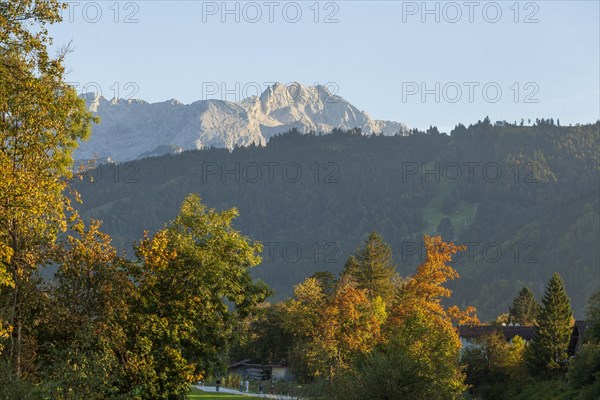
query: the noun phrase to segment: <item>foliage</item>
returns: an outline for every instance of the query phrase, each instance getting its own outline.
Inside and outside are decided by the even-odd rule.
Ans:
[[[90,133],[91,114],[85,109],[84,101],[78,98],[75,90],[64,81],[63,61],[66,51],[53,58],[48,55],[46,47],[50,42],[45,25],[60,21],[61,4],[55,0],[8,0],[0,4],[0,177],[0,287],[0,339],[11,332],[8,354],[0,361],[12,366],[11,379],[20,379],[22,375],[32,371],[24,371],[24,360],[32,357],[25,343],[33,340],[26,328],[29,299],[37,295],[33,276],[37,266],[47,261],[47,252],[60,232],[66,228],[65,211],[72,211],[69,198],[65,196],[66,181],[70,176],[71,154],[79,139],[85,139]]]
[[[326,304],[316,328],[318,333],[312,345],[320,350],[315,367],[315,376],[324,375],[328,377],[334,376],[337,370],[346,366],[356,355],[368,353],[380,341],[381,327],[386,318],[385,304],[380,297],[369,299],[367,290],[347,286],[338,289],[331,301]]]
[[[139,301],[134,304],[135,325],[138,338],[137,355],[142,351],[151,364],[155,375],[151,390],[152,396],[165,397],[172,393],[183,393],[191,383],[202,378],[212,366],[219,365],[227,350],[226,345],[232,333],[233,317],[226,300],[232,303],[236,312],[243,316],[248,313],[270,293],[263,284],[253,282],[247,271],[259,262],[260,244],[252,242],[232,228],[231,222],[237,215],[237,210],[233,209],[220,212],[205,208],[198,196],[190,195],[184,202],[179,216],[165,228],[151,237],[146,237],[136,249],[143,267],[134,274],[138,286]]]
[[[454,244],[444,242],[440,236],[432,237],[425,235],[424,240],[426,251],[426,260],[417,268],[416,273],[412,276],[398,288],[397,295],[392,312],[392,324],[397,325],[401,324],[405,315],[409,315],[415,310],[426,312],[433,318],[437,319],[446,324],[451,324],[453,320],[465,323],[478,323],[474,308],[470,307],[462,312],[456,307],[446,310],[441,303],[442,298],[451,296],[452,291],[442,285],[448,281],[460,277],[455,269],[449,264],[452,259],[452,255],[465,248]]]
[[[587,318],[588,326],[586,330],[585,337],[586,341],[594,343],[600,343],[600,290],[591,296],[588,303],[587,314]]]
[[[422,399],[460,399],[465,388],[462,375],[458,367],[458,350],[454,338],[456,334],[451,326],[441,326],[424,312],[414,311],[406,318],[401,326],[394,330],[387,341],[377,346],[375,350],[357,357],[352,369],[347,369],[334,380],[331,397],[338,399]]]
[[[574,399],[575,394],[563,379],[537,380],[531,379],[525,386],[521,387],[519,393],[512,399],[519,400],[570,400]]]
[[[577,400],[590,400],[600,398],[600,337],[599,333],[600,329],[600,291],[591,296],[588,306],[588,327],[585,332],[584,337],[586,341],[575,358],[569,363],[568,379],[570,386],[574,389],[578,390]]]
[[[540,310],[540,306],[531,290],[527,287],[523,287],[516,298],[513,300],[513,304],[509,311],[509,315],[513,323],[517,323],[521,325],[528,325],[534,323]]]
[[[416,273],[405,281],[398,289],[397,297],[391,307],[388,323],[384,325],[384,336],[372,350],[363,351],[358,354],[351,365],[343,364],[340,373],[334,376],[331,396],[335,398],[362,399],[399,399],[403,398],[426,399],[460,399],[465,388],[463,383],[464,377],[459,368],[459,354],[460,344],[457,332],[452,323],[453,318],[464,320],[474,318],[474,308],[470,307],[464,313],[456,308],[447,311],[441,304],[441,298],[450,296],[451,291],[441,285],[448,280],[459,276],[449,264],[453,255],[460,247],[442,241],[441,237],[431,237],[425,236],[424,240],[426,244],[427,258],[417,269]]]
[[[524,356],[525,352],[525,341],[517,335],[508,343],[500,332],[483,338],[474,346],[466,348],[461,357],[461,362],[465,365],[466,383],[471,386],[471,392],[485,399],[505,399],[514,397],[528,377]]]
[[[365,290],[368,295],[371,299],[378,297],[389,303],[393,296],[394,291],[393,278],[396,274],[396,268],[393,262],[392,252],[390,246],[384,242],[382,237],[377,231],[372,231],[366,239],[362,248],[357,250],[354,256],[350,257],[346,264],[344,273],[357,288]]]
[[[556,272],[548,283],[542,303],[542,307],[535,325],[537,329],[529,348],[528,362],[533,373],[541,373],[554,374],[565,370],[567,359],[567,352],[572,330],[572,312],[569,298],[566,293],[562,279]]]
[[[129,262],[118,257],[109,237],[100,231],[100,223],[94,220],[87,229],[81,224],[75,224],[73,234],[57,246],[52,259],[59,265],[55,278],[55,286],[45,290],[48,299],[43,322],[36,330],[38,346],[37,362],[39,366],[39,379],[41,383],[37,389],[38,393],[53,399],[78,399],[129,398],[122,382],[125,368],[123,360],[126,350],[128,332],[127,321],[131,315],[130,304],[137,295],[135,286],[128,271]]]
[[[576,357],[569,365],[568,380],[571,387],[578,391],[577,397],[573,398],[579,400],[592,400],[600,398],[600,343],[597,342],[584,344]]]
[[[75,186],[86,200],[80,209],[83,215],[103,219],[106,229],[120,246],[138,239],[144,229],[154,232],[176,216],[179,205],[189,192],[200,192],[207,205],[220,209],[237,206],[241,215],[236,221],[237,229],[264,243],[295,243],[303,250],[299,259],[291,262],[282,255],[281,244],[253,272],[253,276],[262,279],[274,289],[276,301],[292,296],[294,286],[318,271],[329,270],[337,276],[366,233],[376,229],[386,239],[396,256],[398,274],[408,277],[424,259],[423,234],[431,234],[443,218],[449,218],[455,229],[455,244],[472,243],[467,251],[456,257],[453,266],[461,275],[460,283],[451,286],[454,292],[449,304],[476,306],[482,319],[488,320],[507,310],[514,296],[525,284],[538,293],[552,271],[560,272],[572,296],[572,305],[578,318],[582,318],[589,295],[598,289],[599,272],[596,264],[600,253],[596,242],[600,234],[599,201],[597,191],[600,139],[598,123],[561,127],[540,121],[536,126],[496,125],[477,123],[457,126],[449,135],[432,135],[418,131],[406,136],[364,136],[338,131],[330,135],[289,133],[272,137],[266,146],[189,151],[176,155],[148,158],[121,164],[121,168],[135,169],[135,183],[116,182],[108,164],[88,172],[95,182],[81,181]],[[242,174],[221,176],[219,169],[258,164],[264,173],[259,181],[248,181]],[[300,180],[292,184],[282,176],[282,167],[291,162],[299,163],[303,173]],[[457,198],[457,209],[449,215],[443,213],[443,200],[450,197]],[[450,165],[460,165],[462,176],[453,182],[444,173]],[[502,172],[497,181],[482,171],[485,165]],[[491,260],[494,250],[490,245],[501,246],[499,260]],[[268,177],[268,167],[277,162],[272,181]],[[212,165],[217,169],[216,175],[206,175]]]

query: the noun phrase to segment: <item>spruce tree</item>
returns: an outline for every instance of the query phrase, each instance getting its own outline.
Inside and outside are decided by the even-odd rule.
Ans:
[[[533,293],[528,287],[523,287],[516,298],[514,297],[513,304],[509,309],[509,314],[511,321],[522,325],[534,323],[540,310],[540,306]]]
[[[563,281],[559,274],[555,273],[548,283],[542,303],[542,307],[535,324],[537,330],[532,340],[529,351],[529,364],[533,371],[537,373],[543,372],[553,374],[563,371],[568,356],[567,351],[572,330],[572,312],[570,300],[565,290]]]
[[[366,240],[363,248],[357,250],[354,256],[350,257],[345,266],[345,273],[358,288],[365,289],[371,298],[379,296],[387,302],[393,297],[394,289],[393,278],[396,273],[396,268],[393,262],[391,247],[386,243],[378,232],[372,231]]]

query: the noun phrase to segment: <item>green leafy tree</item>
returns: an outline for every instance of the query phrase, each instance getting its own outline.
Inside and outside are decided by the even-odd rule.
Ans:
[[[588,327],[586,331],[585,336],[586,341],[594,343],[600,343],[600,291],[593,294],[590,298],[588,303],[587,312],[587,317]]]
[[[316,279],[319,283],[324,293],[329,296],[333,294],[335,290],[337,283],[338,283],[336,279],[334,274],[329,271],[318,271],[311,275],[311,279],[312,278]]]
[[[187,391],[191,383],[201,378],[222,364],[227,353],[236,315],[244,317],[270,294],[270,290],[260,282],[253,282],[248,270],[260,262],[261,245],[253,242],[232,228],[232,221],[238,214],[236,208],[218,212],[203,205],[198,195],[189,195],[182,204],[180,213],[176,219],[154,235],[143,240],[136,249],[141,263],[139,269],[134,275],[139,288],[139,301],[134,306],[130,336],[136,338],[133,354],[145,363],[150,363],[152,368],[143,370],[139,377],[136,370],[132,370],[130,380],[144,383],[142,398],[174,398]]]
[[[63,60],[67,51],[62,51],[55,59],[49,56],[47,50],[50,41],[46,25],[60,21],[62,4],[55,0],[8,0],[0,3],[0,177],[0,305],[0,338],[6,330],[12,331],[3,362],[11,365],[10,380],[20,380],[23,372],[24,359],[30,359],[34,354],[23,354],[32,347],[23,344],[32,340],[27,325],[28,301],[39,296],[33,276],[38,266],[47,260],[47,250],[52,247],[58,233],[66,228],[65,210],[71,210],[69,200],[66,196],[67,180],[71,177],[72,151],[77,145],[77,140],[86,138],[90,132],[91,114],[86,110],[84,101],[78,98],[76,91],[65,82]]]
[[[572,330],[572,320],[573,314],[571,309],[570,300],[565,290],[563,281],[559,274],[555,273],[547,285],[542,303],[542,307],[535,325],[537,329],[529,347],[528,362],[534,373],[545,372],[551,374],[564,371],[567,360],[567,352]]]
[[[366,240],[363,247],[350,257],[346,264],[344,272],[358,288],[366,290],[370,298],[381,297],[388,305],[394,293],[394,278],[396,275],[396,268],[393,262],[392,252],[390,247],[376,231],[372,231]]]
[[[336,376],[330,395],[331,398],[349,400],[371,399],[376,400],[412,399],[419,400],[439,400],[462,399],[465,388],[463,375],[458,366],[459,352],[454,339],[456,334],[451,326],[439,324],[425,312],[415,311],[405,318],[404,324],[393,331],[387,340],[376,347],[372,352],[364,353],[357,357],[352,368]]]
[[[572,397],[578,400],[595,400],[600,398],[600,343],[597,342],[593,343],[585,343],[575,358],[569,366],[568,379],[570,386],[577,391],[577,396]]]
[[[523,287],[516,298],[514,298],[512,306],[509,309],[509,317],[513,323],[518,323],[522,325],[531,324],[535,322],[540,310],[540,306],[531,290],[527,287]]]
[[[471,386],[471,392],[487,400],[500,400],[514,397],[528,377],[524,354],[526,347],[525,342],[521,337],[515,336],[510,342],[506,341],[503,334],[497,333],[480,339],[478,345],[466,348],[461,357],[467,377],[465,382]]]
[[[591,297],[588,304],[587,315],[588,328],[585,333],[585,338],[586,342],[576,356],[573,362],[569,365],[568,378],[569,383],[572,388],[578,391],[576,400],[594,400],[600,398],[600,292],[596,292]]]
[[[55,276],[55,283],[46,292],[50,299],[43,314],[47,316],[37,330],[39,345],[37,359],[39,370],[37,392],[53,399],[83,398],[88,399],[120,398],[125,399],[135,397],[127,390],[123,377],[127,362],[125,357],[127,341],[126,322],[130,316],[131,303],[137,296],[136,287],[130,278],[129,269],[130,262],[119,258],[109,236],[100,231],[100,222],[92,220],[88,229],[81,224],[75,224],[73,234],[57,247],[53,259],[59,266]]]

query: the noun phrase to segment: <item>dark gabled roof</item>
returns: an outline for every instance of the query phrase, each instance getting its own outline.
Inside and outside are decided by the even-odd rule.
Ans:
[[[506,340],[510,340],[516,336],[520,336],[525,340],[531,340],[537,329],[533,326],[506,326],[484,325],[461,325],[458,329],[460,338],[472,339],[479,338],[486,336],[492,335],[498,332],[503,334]]]
[[[239,361],[235,363],[229,365],[229,368],[234,368],[240,366],[244,366],[248,365],[248,363],[252,360],[248,359],[244,359],[244,360]]]
[[[516,336],[520,336],[525,340],[531,340],[536,333],[536,327],[531,325],[525,326],[506,326],[484,325],[464,325],[458,327],[459,337],[467,339],[475,339],[494,334],[497,332],[503,334],[506,340],[510,340]],[[582,344],[587,326],[587,321],[577,320],[573,326],[568,350],[568,354],[572,356],[577,353]]]

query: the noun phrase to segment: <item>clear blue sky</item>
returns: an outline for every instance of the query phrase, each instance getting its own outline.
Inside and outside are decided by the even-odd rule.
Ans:
[[[127,97],[135,90],[134,97],[153,102],[175,98],[185,103],[208,97],[232,99],[257,92],[255,87],[271,82],[331,83],[337,93],[375,118],[401,121],[412,127],[424,128],[432,124],[446,131],[459,122],[470,123],[489,115],[492,120],[515,120],[540,117],[559,118],[562,124],[596,121],[600,116],[600,14],[598,1],[553,1],[519,2],[511,1],[466,3],[428,2],[429,15],[423,12],[422,2],[362,1],[319,2],[310,1],[288,2],[227,2],[232,14],[223,13],[223,2],[181,1],[105,1],[72,3],[64,21],[50,29],[57,46],[73,40],[74,51],[67,59],[69,81],[81,83],[97,82],[105,97],[111,98],[118,83],[120,97]],[[224,83],[233,93],[207,94],[209,82]],[[421,99],[422,84],[433,92]],[[437,104],[434,91],[440,96]]]

